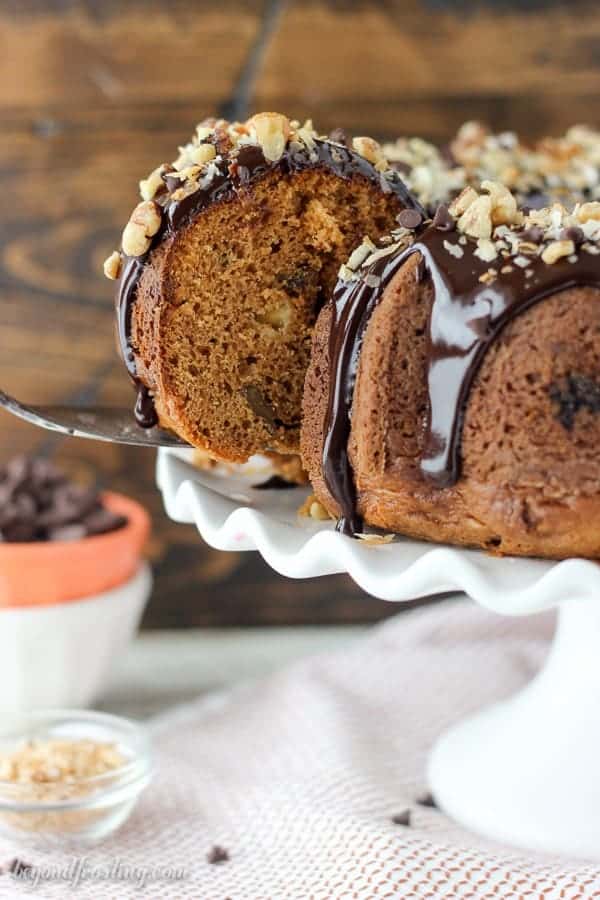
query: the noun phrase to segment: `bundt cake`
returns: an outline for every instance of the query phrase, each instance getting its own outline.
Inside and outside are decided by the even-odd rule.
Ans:
[[[298,453],[302,391],[316,315],[334,286],[339,266],[366,234],[377,238],[391,229],[400,210],[419,205],[407,191],[398,173],[390,170],[378,144],[365,136],[348,142],[340,131],[329,138],[319,137],[309,122],[303,126],[275,113],[261,113],[242,123],[208,120],[199,125],[195,135],[173,164],[160,166],[140,183],[142,201],[134,210],[123,234],[121,251],[113,253],[105,263],[106,276],[118,279],[117,303],[119,340],[123,357],[138,390],[136,413],[139,424],[150,427],[158,422],[216,458],[240,462],[263,450]]]
[[[493,133],[480,122],[466,122],[447,146],[439,147],[418,137],[403,137],[382,146],[385,156],[400,173],[409,189],[432,214],[439,203],[448,203],[468,185],[478,189],[483,180],[499,181],[509,188],[523,205],[540,208],[553,202],[571,204],[600,198],[600,133],[586,126],[573,126],[560,138],[545,138],[528,146],[513,132]]]
[[[303,404],[302,454],[317,498],[346,533],[359,534],[368,525],[419,538],[485,548],[497,553],[561,558],[569,556],[600,557],[600,212],[600,202],[579,203],[569,212],[559,204],[539,210],[522,211],[512,193],[500,183],[484,181],[479,192],[468,186],[449,206],[440,206],[431,220],[410,209],[401,215],[401,224],[376,245],[365,241],[343,267],[331,301],[319,312]]]

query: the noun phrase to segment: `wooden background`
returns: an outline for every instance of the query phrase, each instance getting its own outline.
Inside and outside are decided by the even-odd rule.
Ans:
[[[310,115],[322,132],[341,124],[351,132],[388,136],[410,132],[444,140],[465,118],[482,117],[498,129],[515,128],[528,135],[557,132],[578,120],[600,125],[596,99],[600,92],[600,12],[593,2],[402,0],[382,2],[262,2],[155,0],[4,0],[0,5],[0,386],[25,400],[131,403],[131,392],[113,345],[112,287],[100,274],[102,259],[114,248],[136,198],[137,181],[190,136],[195,121],[211,113],[241,118],[264,107],[300,118]],[[270,572],[255,554],[221,554],[203,546],[193,529],[168,523],[153,483],[153,453],[50,437],[3,414],[0,418],[0,462],[25,449],[56,455],[70,470],[137,497],[151,509],[155,525],[150,551],[157,573],[156,590],[145,621],[148,626],[354,621],[381,618],[393,609],[364,595],[344,577],[304,582],[286,581]]]

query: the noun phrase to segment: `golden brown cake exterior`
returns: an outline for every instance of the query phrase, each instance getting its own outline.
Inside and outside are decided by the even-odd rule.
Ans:
[[[121,254],[107,260],[108,273],[119,277],[118,302],[119,331],[123,356],[138,387],[138,422],[149,427],[157,422],[218,459],[243,462],[256,452],[298,453],[301,401],[315,318],[335,283],[339,266],[365,234],[381,235],[393,226],[396,215],[412,200],[397,173],[390,171],[378,145],[366,137],[355,139],[352,145],[319,137],[309,123],[303,126],[275,113],[263,113],[243,123],[206,122],[172,166],[162,166],[141,183],[142,200],[124,230]]]
[[[561,558],[573,556],[600,558],[600,297],[600,203],[586,203],[569,214],[559,206],[523,217],[497,185],[489,194],[468,193],[437,235],[428,223],[411,236],[396,230],[389,263],[366,260],[347,293],[354,300],[367,278],[387,266],[387,279],[369,292],[376,299],[362,339],[351,403],[351,426],[346,446],[359,516],[369,525],[418,538],[485,548],[496,553]],[[318,499],[336,517],[345,512],[335,494],[336,480],[324,474],[334,362],[331,304],[322,311],[315,330],[312,361],[306,380],[302,442],[303,458]],[[442,277],[469,285],[471,307],[462,319],[484,350],[480,363],[473,371],[466,398],[457,404],[459,465],[453,478],[452,462],[439,453],[453,398],[464,356],[450,348],[448,325],[438,305],[443,289],[436,280],[441,271]],[[508,297],[504,326],[492,314],[492,305]],[[432,433],[432,396],[438,407],[434,418],[442,427]],[[465,328],[452,331],[465,350]],[[342,472],[345,464],[339,450],[334,462]],[[436,363],[443,383],[434,384]],[[455,289],[453,302],[468,295]],[[409,252],[423,240],[425,250]],[[530,301],[518,306],[527,290]],[[434,248],[434,260],[423,259]]]

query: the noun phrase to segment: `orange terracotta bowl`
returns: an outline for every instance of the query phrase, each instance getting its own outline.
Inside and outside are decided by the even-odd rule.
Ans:
[[[110,510],[126,517],[128,521],[123,527],[112,532],[69,542],[0,543],[0,607],[17,607],[58,604],[78,600],[110,590],[129,580],[139,568],[142,550],[150,531],[149,515],[139,503],[120,494],[107,492],[102,495],[103,502]]]

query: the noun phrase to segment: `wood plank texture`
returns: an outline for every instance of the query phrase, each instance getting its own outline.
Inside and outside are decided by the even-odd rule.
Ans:
[[[382,3],[294,3],[287,7],[277,34],[269,46],[255,98],[257,107],[289,109],[299,117],[311,115],[324,131],[341,123],[351,131],[387,136],[416,133],[445,140],[464,119],[481,116],[499,128],[517,128],[530,135],[560,130],[578,120],[598,116],[594,103],[600,87],[600,15],[593,4],[584,2],[542,3],[424,3],[419,0],[400,0]]]
[[[137,195],[137,181],[189,136],[197,119],[209,114],[246,115],[250,107],[280,109],[298,117],[311,116],[324,131],[339,124],[352,131],[389,136],[411,132],[445,139],[465,118],[485,117],[497,128],[518,127],[525,133],[557,132],[578,119],[599,123],[594,100],[600,89],[600,11],[588,2],[469,2],[465,0],[388,0],[384,2],[287,2],[280,0],[201,2],[142,0],[14,0],[0,4],[0,193],[0,385],[24,399],[131,401],[131,391],[114,349],[112,287],[100,276],[101,262],[114,245]],[[155,595],[146,618],[147,626],[365,621],[391,613],[394,608],[367,598],[344,577],[304,582],[287,581],[270,572],[255,554],[222,554],[203,547],[193,529],[168,523],[153,483],[153,454],[88,442],[64,441],[1,415],[0,463],[16,452],[36,449],[55,454],[71,471],[136,496],[151,509],[155,525],[150,551],[157,575]]]

